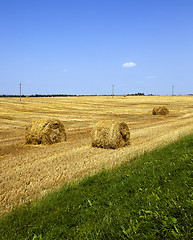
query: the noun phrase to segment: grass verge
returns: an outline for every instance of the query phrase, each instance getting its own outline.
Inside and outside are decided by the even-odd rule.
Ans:
[[[0,239],[63,239],[173,239],[193,239],[193,135],[189,135],[172,144],[155,150],[142,156],[134,158],[133,160],[110,171],[103,170],[97,175],[83,179],[80,183],[68,185],[40,200],[32,204],[28,203],[15,209],[9,214],[0,218]]]

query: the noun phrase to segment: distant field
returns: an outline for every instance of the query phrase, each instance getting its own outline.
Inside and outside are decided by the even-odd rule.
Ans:
[[[140,154],[144,152],[177,139],[193,130],[193,96],[130,96],[128,97],[80,97],[34,98],[22,98],[21,102],[16,98],[0,98],[0,187],[1,191],[0,208],[0,214],[9,211],[15,205],[44,195],[49,191],[61,186],[62,183],[80,179],[86,175],[91,175],[97,172],[102,168],[110,168],[121,162],[125,161],[125,155],[132,157],[136,154]],[[131,145],[117,150],[109,150],[92,148],[91,145],[90,131],[96,122],[105,119],[111,119],[123,121],[127,123],[131,132]],[[25,145],[25,128],[30,125],[32,120],[47,117],[58,118],[64,123],[67,135],[67,141],[49,146],[35,146]],[[164,105],[170,110],[170,114],[166,116],[154,116],[151,114],[153,107],[158,105]]]

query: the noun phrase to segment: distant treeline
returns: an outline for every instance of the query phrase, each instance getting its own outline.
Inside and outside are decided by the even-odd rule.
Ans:
[[[76,95],[61,94],[47,94],[49,95],[45,94],[37,94],[33,95],[21,95],[21,97],[65,97],[74,96],[78,96]],[[0,95],[0,97],[20,97],[20,95]]]
[[[144,96],[146,94],[142,93],[136,93],[132,94],[127,94],[127,96]],[[151,93],[150,95],[152,95]]]
[[[92,95],[78,95],[62,94],[34,94],[32,95],[21,95],[22,99],[24,97],[68,97],[83,96],[113,96],[111,95],[96,95],[98,94]],[[143,96],[146,94],[142,93],[136,93],[132,94],[125,94],[124,96]],[[13,98],[17,97],[16,98],[20,97],[20,95],[8,95],[2,94],[4,95],[0,95],[0,97],[15,97]],[[121,96],[123,95],[112,95],[115,96]],[[148,95],[153,95],[151,94],[150,94]]]
[[[113,96],[111,95],[113,94],[108,94],[104,95],[106,94],[99,95],[95,94],[91,95],[90,94],[86,95],[87,94],[83,95],[78,95],[62,94],[34,94],[32,95],[21,95],[22,98],[27,97],[73,97],[90,96]],[[143,93],[133,93],[135,94],[130,94],[118,95],[112,95],[114,96],[126,96],[124,97],[129,96],[145,96],[145,94]],[[19,95],[10,95],[2,94],[4,95],[0,95],[0,97],[9,97],[18,98],[21,96]],[[153,94],[149,94],[146,96],[156,96]],[[193,94],[186,94],[192,96]]]

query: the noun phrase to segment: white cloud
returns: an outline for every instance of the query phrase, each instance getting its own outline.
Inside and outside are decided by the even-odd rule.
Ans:
[[[156,77],[154,76],[147,76],[144,78],[149,79],[156,79]]]
[[[127,62],[122,65],[122,66],[126,68],[129,68],[137,66],[136,65],[136,63],[132,62]]]

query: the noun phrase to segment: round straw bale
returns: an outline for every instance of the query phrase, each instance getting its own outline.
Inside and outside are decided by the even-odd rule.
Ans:
[[[95,147],[107,148],[116,149],[120,147],[123,147],[130,144],[130,140],[129,142],[130,136],[130,132],[128,127],[126,123],[122,122],[119,122],[107,120],[106,121],[102,121],[98,122],[91,132],[92,140],[92,146]]]
[[[31,127],[26,130],[26,143],[29,144],[51,144],[59,142],[64,141],[66,140],[66,136],[65,129],[63,124],[60,120],[56,119],[41,119],[39,120],[33,121]]]
[[[169,110],[164,106],[159,106],[161,107],[154,107],[152,111],[152,114],[155,115],[165,115],[169,114]]]

